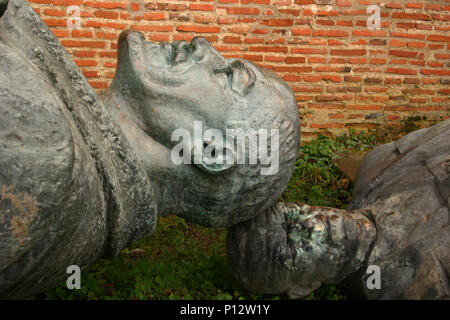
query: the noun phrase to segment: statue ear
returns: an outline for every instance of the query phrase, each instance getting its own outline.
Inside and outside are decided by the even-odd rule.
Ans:
[[[2,17],[7,9],[8,3],[9,0],[0,0],[0,17]]]

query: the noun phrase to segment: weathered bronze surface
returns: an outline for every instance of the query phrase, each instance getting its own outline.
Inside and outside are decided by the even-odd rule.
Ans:
[[[0,298],[21,298],[41,292],[67,279],[66,268],[71,265],[86,267],[101,257],[114,255],[138,239],[154,232],[157,216],[176,214],[192,222],[211,227],[231,227],[227,243],[229,262],[235,276],[246,288],[259,292],[280,293],[286,292],[292,297],[304,296],[324,283],[342,283],[358,298],[381,299],[400,298],[435,299],[449,297],[448,279],[450,263],[449,249],[450,159],[450,120],[410,134],[398,141],[378,147],[364,158],[356,177],[354,197],[348,211],[297,204],[275,202],[286,187],[294,167],[300,140],[300,127],[295,97],[291,89],[275,74],[243,60],[225,59],[205,39],[157,44],[149,42],[138,32],[125,31],[120,35],[116,75],[112,84],[101,97],[97,95],[60,43],[25,0],[0,0]],[[227,129],[277,130],[279,134],[279,170],[266,176],[260,173],[268,164],[255,163],[212,165],[204,159],[199,163],[177,165],[172,161],[171,152],[177,143],[171,134],[181,127],[195,137],[195,123],[224,133]],[[370,264],[380,266],[382,283],[380,290],[368,290],[365,271]]]
[[[5,13],[6,1],[1,1],[0,36],[0,297],[16,298],[34,294],[56,285],[67,278],[66,268],[72,264],[85,268],[99,257],[115,255],[122,249],[155,229],[157,215],[177,214],[191,221],[210,227],[227,227],[253,217],[273,204],[285,189],[295,162],[300,136],[296,101],[291,89],[273,73],[259,69],[246,61],[225,59],[204,39],[196,38],[190,43],[156,44],[145,41],[141,33],[126,31],[120,35],[118,67],[112,86],[100,99],[60,43],[25,0],[11,0]],[[180,127],[192,132],[194,121],[200,121],[205,128],[213,128],[223,131],[230,126],[275,129],[280,131],[280,170],[274,175],[259,175],[262,164],[253,164],[212,167],[203,163],[176,166],[171,161],[170,152],[175,142],[171,141],[171,132]]]
[[[352,202],[347,211],[324,207],[314,207],[299,203],[278,203],[264,213],[253,219],[229,228],[227,244],[228,257],[233,273],[243,286],[253,291],[269,293],[287,293],[293,298],[307,295],[322,284],[342,284],[342,288],[356,298],[381,299],[449,299],[450,244],[449,208],[450,202],[450,119],[430,127],[413,132],[395,142],[379,146],[366,155],[358,170]],[[369,266],[379,266],[381,285],[379,289],[369,288],[367,281],[372,272],[367,272]]]

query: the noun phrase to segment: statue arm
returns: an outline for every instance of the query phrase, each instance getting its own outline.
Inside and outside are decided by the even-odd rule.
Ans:
[[[278,203],[273,206],[252,220],[234,226],[229,229],[227,241],[227,253],[229,264],[236,279],[246,288],[252,291],[264,293],[278,294],[286,292],[292,299],[307,295],[324,283],[338,283],[363,266],[369,253],[376,234],[375,228],[367,213],[363,211],[348,211],[325,207],[315,207],[300,203]]]

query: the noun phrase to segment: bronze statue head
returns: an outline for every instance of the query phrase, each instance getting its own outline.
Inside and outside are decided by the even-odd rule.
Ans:
[[[185,41],[158,44],[146,41],[144,35],[138,32],[124,31],[119,38],[118,63],[115,78],[105,97],[105,105],[114,100],[119,107],[110,109],[146,167],[149,176],[155,185],[155,192],[160,199],[159,214],[174,213],[200,224],[215,227],[226,227],[251,218],[274,203],[284,190],[290,177],[298,150],[300,135],[296,100],[292,90],[276,75],[270,71],[261,69],[247,61],[236,59],[226,59],[204,38],[196,37],[189,43]],[[230,152],[236,161],[211,165],[203,161],[175,165],[171,159],[171,152],[181,141],[172,134],[181,128],[191,136],[195,136],[195,123],[201,125],[203,133],[211,128],[226,138],[228,129],[242,130],[247,133],[254,129],[258,140],[269,140],[267,144],[268,154],[278,154],[276,168],[269,174],[260,173],[270,164],[250,161],[252,148],[248,136],[245,145],[245,161],[238,163],[236,145],[211,146],[213,156]],[[270,140],[272,130],[279,132],[279,139]],[[202,138],[202,146],[206,148],[213,142]],[[261,128],[268,133],[264,138],[258,133]],[[185,148],[182,152],[191,152]],[[196,152],[192,150],[190,157]]]

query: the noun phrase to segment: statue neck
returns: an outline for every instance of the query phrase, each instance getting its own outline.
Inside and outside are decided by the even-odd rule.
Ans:
[[[172,182],[169,177],[173,175],[177,176],[177,173],[180,168],[174,165],[170,159],[170,150],[151,137],[144,123],[136,111],[136,107],[133,106],[134,101],[133,96],[122,89],[118,90],[118,81],[100,95],[104,104],[111,115],[113,120],[121,130],[151,182],[151,186],[155,196],[153,200],[157,205],[158,216],[177,213],[177,205],[179,200],[176,196],[172,198],[174,187]]]

